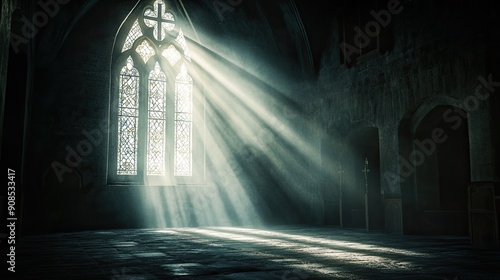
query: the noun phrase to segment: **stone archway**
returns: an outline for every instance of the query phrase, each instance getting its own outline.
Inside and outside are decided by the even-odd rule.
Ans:
[[[399,130],[401,190],[403,207],[404,232],[412,234],[453,234],[466,235],[468,230],[467,211],[467,187],[470,182],[470,158],[467,113],[460,108],[450,105],[432,105],[422,105],[411,117],[402,120]]]

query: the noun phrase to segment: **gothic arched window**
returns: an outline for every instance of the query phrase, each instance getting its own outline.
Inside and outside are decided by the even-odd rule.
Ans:
[[[204,135],[195,129],[202,127],[202,114],[194,112],[201,107],[196,105],[196,94],[200,94],[197,83],[189,73],[192,68],[190,51],[181,26],[177,23],[175,12],[162,0],[155,0],[139,5],[122,25],[116,38],[112,64],[111,111],[111,121],[108,180],[112,183],[151,184],[165,184],[194,183],[199,182],[203,168],[197,168],[195,161],[203,161],[203,150],[193,135]]]

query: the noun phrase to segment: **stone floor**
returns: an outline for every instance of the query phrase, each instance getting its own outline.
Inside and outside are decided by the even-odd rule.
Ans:
[[[500,251],[480,251],[470,249],[468,238],[388,235],[383,233],[366,233],[361,231],[322,227],[277,227],[265,229],[228,228],[187,228],[95,231],[24,237],[16,250],[16,279],[110,279],[114,280],[147,279],[338,279],[500,279]]]

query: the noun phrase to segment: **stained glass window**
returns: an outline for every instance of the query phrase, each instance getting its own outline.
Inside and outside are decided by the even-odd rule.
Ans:
[[[124,40],[122,44],[117,50],[116,60],[126,61],[125,65],[121,64],[112,69],[117,77],[113,89],[118,92],[118,105],[114,107],[116,111],[117,129],[113,130],[113,148],[110,152],[112,181],[123,182],[155,182],[159,181],[168,183],[174,176],[182,177],[182,183],[194,181],[197,174],[193,169],[193,156],[193,136],[194,123],[193,112],[193,79],[188,73],[191,57],[185,34],[175,23],[174,11],[166,4],[167,0],[151,0],[139,3],[137,12],[130,13],[136,17],[131,19],[132,25],[120,34]]]
[[[173,66],[181,59],[181,55],[179,51],[172,45],[171,45],[161,53],[167,59],[171,66]]]
[[[141,57],[144,61],[146,63],[154,54],[155,56],[155,51],[147,40],[143,40],[143,41],[136,49],[136,51]]]
[[[126,66],[122,68],[120,73],[119,94],[118,130],[118,145],[117,174],[122,175],[137,175],[137,169],[138,126],[139,108],[139,75],[138,71],[134,66],[132,58],[128,57]]]
[[[176,39],[176,41],[182,48],[185,56],[188,61],[191,61],[191,56],[190,51],[187,45],[186,40],[182,31],[182,29],[180,29],[178,36]]]
[[[143,35],[140,27],[139,24],[138,20],[135,20],[135,21],[132,27],[127,36],[126,40],[122,49],[122,53],[123,52],[132,48],[133,43],[140,37]]]
[[[154,71],[153,69],[149,75],[148,98],[148,133],[147,156],[147,175],[165,175],[165,161],[166,131],[165,127],[166,123],[166,76],[161,70],[158,62],[156,62]]]
[[[193,82],[191,77],[187,72],[185,65],[183,64],[179,73],[176,79],[175,88],[175,103],[174,146],[174,176],[192,176],[192,100]]]

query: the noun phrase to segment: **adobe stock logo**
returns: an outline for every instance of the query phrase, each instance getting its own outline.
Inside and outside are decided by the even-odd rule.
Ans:
[[[24,15],[21,20],[23,24],[21,30],[22,34],[21,35],[11,32],[11,45],[15,53],[19,53],[19,46],[23,44],[27,44],[29,40],[33,38],[38,34],[39,30],[48,24],[49,18],[53,18],[59,13],[60,9],[60,5],[65,5],[71,0],[41,0],[36,3],[40,6],[41,10],[34,13],[31,21],[27,18]]]

